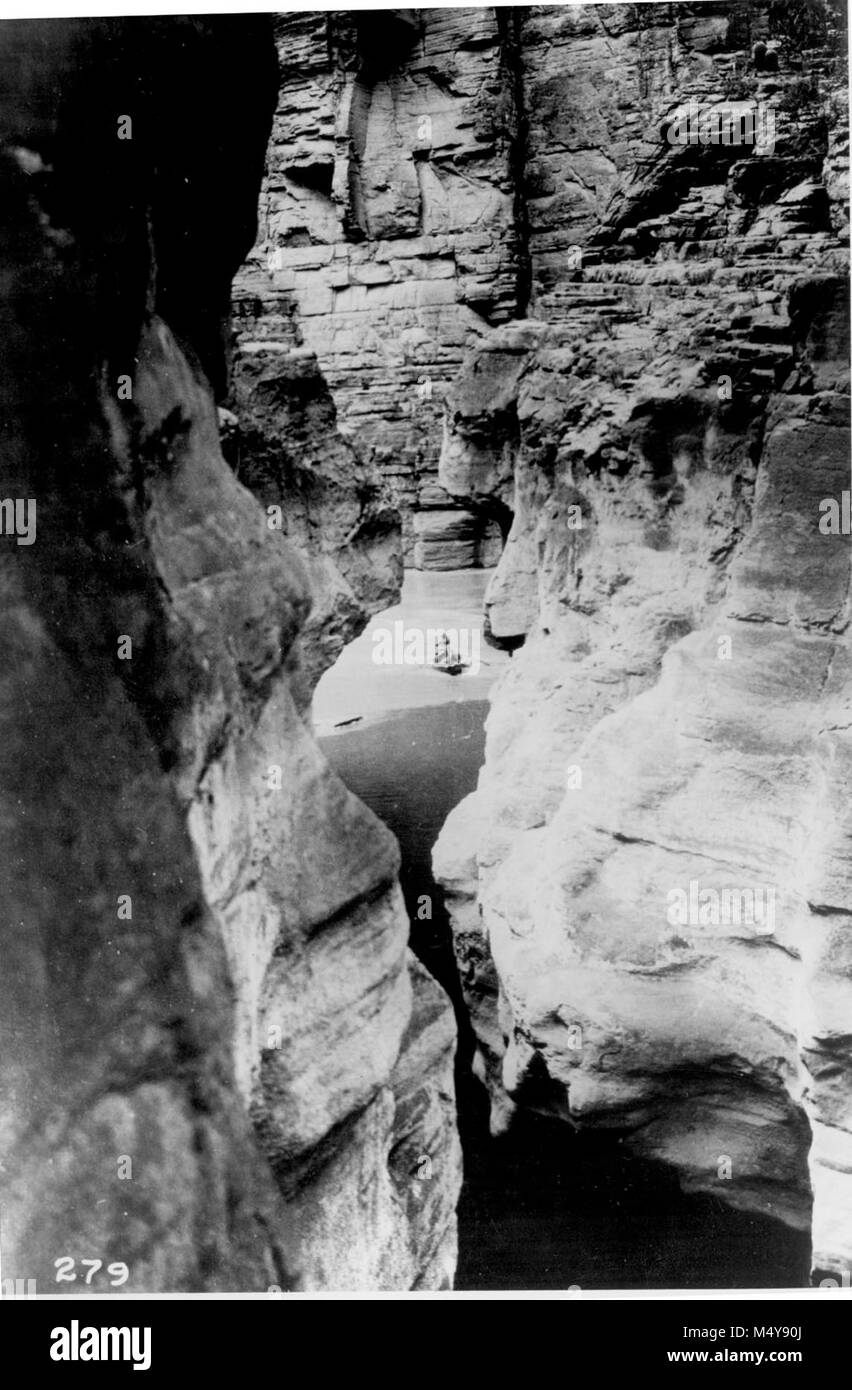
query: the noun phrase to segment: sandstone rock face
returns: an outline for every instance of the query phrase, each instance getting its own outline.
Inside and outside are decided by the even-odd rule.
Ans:
[[[526,256],[520,187],[515,174],[519,144],[517,21],[514,10],[477,10],[302,13],[279,16],[275,22],[282,76],[262,197],[253,273],[290,302],[278,330],[293,329],[316,355],[332,390],[343,430],[382,473],[405,517],[408,563],[428,569],[493,564],[500,533],[491,517],[460,508],[437,483],[443,396],[468,347],[490,327],[522,312],[526,293]],[[423,508],[430,513],[416,530],[410,516]]]
[[[450,816],[434,855],[454,919],[457,957],[491,1095],[493,1128],[509,1126],[517,1106],[623,1132],[635,1150],[673,1165],[685,1186],[813,1230],[813,1269],[840,1275],[852,1266],[852,1053],[850,1043],[850,537],[825,525],[826,501],[850,492],[846,85],[827,24],[797,50],[763,7],[707,6],[535,8],[523,14],[520,37],[531,155],[527,200],[532,288],[529,319],[495,328],[471,353],[447,397],[441,478],[448,490],[512,509],[511,531],[486,601],[492,637],[519,650],[494,694],[480,789]],[[659,134],[679,104],[727,100],[746,91],[776,114],[772,153],[711,144],[677,145]],[[764,37],[779,55],[777,72],[748,69],[750,43]]]
[[[313,354],[302,347],[255,336],[264,318],[262,310],[258,320],[249,327],[240,318],[241,331],[235,334],[225,452],[239,479],[262,502],[268,530],[279,529],[299,550],[308,568],[314,602],[301,639],[302,665],[299,701],[304,706],[320,674],[336,660],[346,643],[358,635],[370,614],[392,605],[398,596],[403,575],[400,519],[381,485],[337,429],[334,403]]]
[[[551,321],[618,317],[623,300],[618,291],[573,273],[612,196],[622,201],[606,218],[624,242],[624,254],[680,235],[668,218],[689,169],[668,160],[662,182],[658,178],[660,127],[681,95],[700,100],[771,96],[779,80],[771,62],[758,71],[748,60],[754,41],[771,40],[774,57],[799,62],[803,31],[793,18],[773,12],[781,31],[770,33],[768,6],[692,6],[626,5],[290,14],[275,20],[282,79],[261,203],[258,239],[246,282],[262,302],[279,298],[263,334],[273,343],[297,341],[314,352],[332,390],[343,430],[381,473],[403,515],[407,564],[429,568],[492,564],[500,551],[502,519],[492,508],[441,487],[437,475],[443,402],[465,354],[496,326],[530,312]],[[710,207],[682,196],[677,216],[691,219],[698,257]],[[834,124],[838,150],[827,149],[824,188],[832,188],[834,159],[843,182],[842,120]],[[776,167],[770,155],[757,176],[772,183]],[[733,179],[751,179],[747,166]]]
[[[36,500],[36,542],[2,538],[3,717],[0,1054],[3,1275],[37,1280],[39,1292],[79,1292],[87,1259],[103,1260],[93,1292],[446,1287],[453,1274],[459,1165],[453,1095],[454,1022],[447,998],[409,954],[395,840],[328,769],[301,716],[313,676],[396,587],[400,564],[396,522],[336,428],[328,393],[311,357],[295,351],[277,358],[239,343],[223,458],[215,398],[227,390],[223,335],[230,280],[253,240],[256,200],[277,85],[274,48],[265,21],[193,19],[4,25],[2,125],[4,308],[9,330],[0,373],[5,428],[2,496]],[[132,140],[116,139],[116,111],[131,116]],[[290,536],[269,525],[268,507],[282,506]]]

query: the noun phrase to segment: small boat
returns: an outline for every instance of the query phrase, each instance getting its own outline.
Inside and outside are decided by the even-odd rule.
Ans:
[[[456,676],[469,667],[470,663],[461,659],[460,653],[453,650],[448,639],[444,637],[442,641],[436,641],[434,651],[434,658],[433,663],[437,669],[449,675]]]

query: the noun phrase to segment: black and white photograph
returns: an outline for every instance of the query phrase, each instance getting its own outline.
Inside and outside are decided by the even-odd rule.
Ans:
[[[772,1297],[773,1317],[735,1302],[714,1331],[679,1326],[661,1342],[657,1360],[802,1360],[797,1297],[849,1318],[852,1284],[852,477],[850,470],[849,80],[846,0],[701,0],[381,9],[23,6],[0,13],[0,1315],[48,1300],[54,1335],[31,1365],[115,1359],[147,1371],[157,1360],[122,1299],[204,1297],[211,1326],[233,1300],[560,1298],[578,1328],[597,1298]]]

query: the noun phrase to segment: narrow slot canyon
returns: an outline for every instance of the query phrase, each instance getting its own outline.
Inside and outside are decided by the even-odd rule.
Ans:
[[[686,1196],[665,1166],[630,1155],[618,1130],[589,1134],[533,1109],[516,1117],[507,1134],[491,1134],[487,1090],[473,1070],[476,1044],[453,952],[451,927],[441,888],[432,874],[432,851],[449,813],[474,791],[484,759],[488,693],[506,665],[507,654],[485,647],[479,672],[453,676],[412,659],[430,650],[425,634],[476,628],[494,570],[426,571],[407,570],[400,604],[378,614],[319,682],[313,702],[314,727],[322,753],[342,780],[395,834],[401,849],[400,881],[409,920],[411,948],[452,1000],[459,1032],[454,1081],[465,1174],[458,1207],[459,1252],[455,1289],[776,1288],[807,1286],[810,1248],[808,1236],[768,1217],[733,1211],[713,1196]],[[392,666],[376,662],[384,634],[392,634],[398,623],[397,656],[413,658]]]
[[[852,512],[850,437],[848,32],[840,0],[686,1],[0,21],[0,294],[8,338],[0,362],[0,717],[6,753],[0,771],[0,1295],[432,1296],[524,1292],[845,1290],[852,1279]]]

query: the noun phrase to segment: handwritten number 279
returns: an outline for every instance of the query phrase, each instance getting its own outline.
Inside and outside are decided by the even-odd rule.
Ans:
[[[73,1257],[61,1257],[54,1261],[54,1266],[57,1271],[56,1276],[56,1283],[76,1281],[77,1276],[74,1270],[76,1262]],[[115,1262],[108,1265],[106,1271],[111,1285],[117,1287],[125,1283],[129,1277],[129,1268],[124,1262]],[[85,1276],[85,1284],[90,1285],[95,1275],[103,1266],[103,1260],[89,1260],[83,1259],[79,1262],[82,1267],[87,1268]]]

